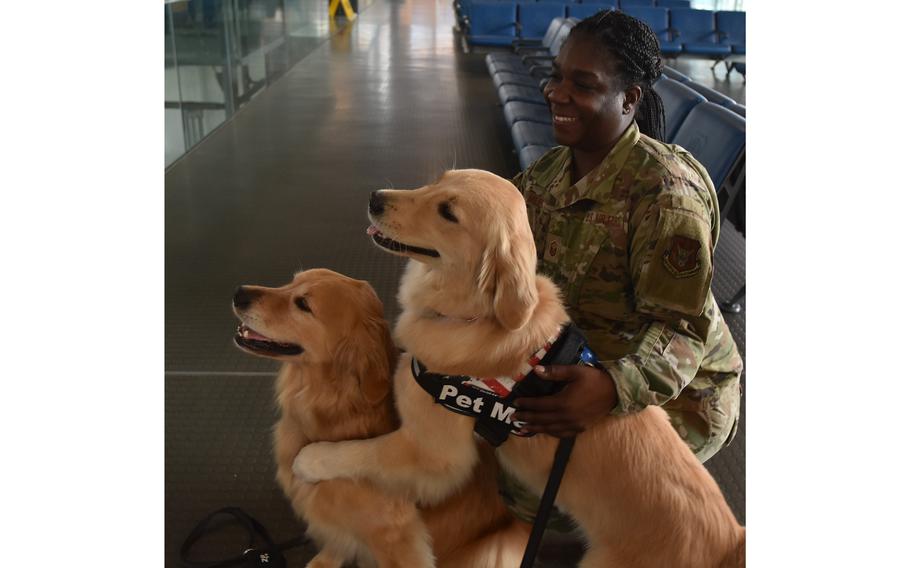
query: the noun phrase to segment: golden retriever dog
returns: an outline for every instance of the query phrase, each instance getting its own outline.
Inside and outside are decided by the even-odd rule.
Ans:
[[[530,531],[528,525],[514,520],[497,494],[495,455],[489,449],[481,457],[481,466],[445,500],[420,512],[410,496],[389,494],[368,481],[337,480],[311,484],[292,475],[292,462],[301,449],[314,442],[371,438],[392,431],[399,425],[391,394],[392,371],[399,351],[393,345],[380,300],[368,284],[322,268],[298,273],[291,283],[281,287],[241,286],[233,297],[234,311],[241,321],[234,342],[245,351],[284,362],[275,385],[280,417],[274,429],[274,447],[277,464],[277,480],[296,512],[308,525],[308,532],[323,548],[307,566],[311,568],[339,568],[346,562],[356,561],[359,565],[404,568],[481,566],[503,568],[518,564]]]
[[[475,170],[449,171],[433,184],[411,191],[381,190],[371,196],[369,233],[381,248],[410,258],[398,293],[403,312],[395,327],[396,339],[405,349],[393,380],[401,428],[374,439],[307,445],[294,462],[294,473],[310,481],[342,478],[370,480],[392,490],[403,491],[429,504],[441,501],[467,481],[480,458],[472,433],[473,419],[441,408],[413,379],[410,358],[415,357],[434,373],[483,377],[515,376],[528,358],[569,319],[556,286],[547,278],[536,274],[536,252],[522,196],[510,182],[491,173]],[[573,516],[589,546],[580,565],[584,568],[654,567],[701,568],[744,565],[745,528],[739,526],[715,481],[673,429],[663,409],[653,406],[631,416],[606,417],[578,436],[556,500],[557,507]],[[545,434],[531,437],[512,436],[496,450],[500,464],[525,485],[542,495],[558,440]]]

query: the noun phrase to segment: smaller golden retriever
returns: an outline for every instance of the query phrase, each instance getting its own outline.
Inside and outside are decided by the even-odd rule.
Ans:
[[[391,394],[391,376],[398,354],[383,316],[382,304],[369,284],[322,268],[298,273],[291,283],[281,287],[241,286],[233,298],[234,311],[241,321],[234,342],[245,351],[284,362],[275,385],[280,417],[273,432],[278,481],[297,515],[308,523],[308,533],[323,547],[307,568],[339,568],[351,560],[366,566],[413,568],[432,567],[437,556],[439,566],[505,568],[517,566],[529,533],[529,526],[513,519],[497,494],[495,457],[487,450],[473,476],[452,498],[421,512],[407,495],[394,496],[365,481],[337,480],[309,484],[292,475],[292,462],[301,449],[312,442],[371,438],[394,430],[399,425]]]

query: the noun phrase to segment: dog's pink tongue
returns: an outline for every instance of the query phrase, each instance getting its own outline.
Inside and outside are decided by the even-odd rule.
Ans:
[[[370,225],[366,231],[369,236],[372,236],[380,233],[379,229],[374,225]]]

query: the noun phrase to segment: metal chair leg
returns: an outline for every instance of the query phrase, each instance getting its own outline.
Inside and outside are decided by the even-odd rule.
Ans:
[[[720,307],[723,312],[737,314],[742,312],[743,308],[741,302],[745,296],[746,290],[746,287],[744,283],[743,285],[735,295],[728,302],[721,302]]]

